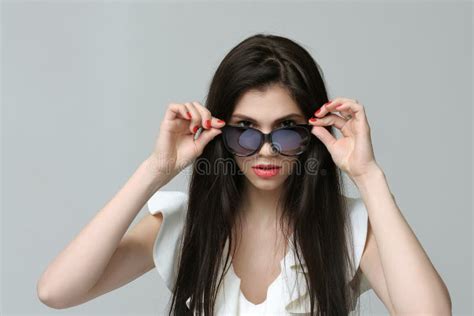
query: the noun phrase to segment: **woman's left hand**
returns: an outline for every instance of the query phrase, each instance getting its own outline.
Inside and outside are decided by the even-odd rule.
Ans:
[[[338,97],[321,106],[315,113],[316,118],[309,119],[309,123],[313,125],[312,132],[327,148],[337,166],[348,174],[353,180],[362,177],[379,168],[375,160],[370,134],[370,129],[363,106],[353,99]],[[333,125],[341,131],[343,137],[336,139],[324,126]],[[334,113],[341,112],[341,116]]]

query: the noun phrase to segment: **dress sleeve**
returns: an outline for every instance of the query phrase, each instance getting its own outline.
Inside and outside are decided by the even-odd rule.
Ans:
[[[147,202],[148,210],[152,215],[162,211],[163,220],[153,246],[153,258],[155,265],[160,277],[165,283],[168,289],[172,292],[177,275],[177,261],[181,244],[182,233],[187,210],[188,200],[188,194],[180,191],[157,191]]]
[[[348,198],[348,206],[350,221],[350,226],[352,230],[352,234],[354,251],[354,264],[355,270],[351,271],[351,275],[350,280],[354,277],[356,272],[359,267],[361,259],[364,249],[367,237],[368,229],[368,213],[365,205],[362,198]],[[363,273],[361,274],[360,294],[372,288],[371,287],[370,284]]]

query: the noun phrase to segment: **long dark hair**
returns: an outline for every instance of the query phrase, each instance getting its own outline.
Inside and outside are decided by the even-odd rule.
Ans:
[[[352,242],[343,190],[341,174],[323,143],[313,136],[309,147],[297,160],[302,167],[308,159],[319,162],[313,167],[313,172],[293,172],[284,182],[284,192],[279,200],[283,211],[282,218],[291,225],[293,232],[292,243],[297,245],[296,256],[301,264],[301,254],[307,266],[307,283],[311,304],[311,315],[348,315],[354,297],[351,290],[347,288],[349,268],[354,269],[346,242],[348,234]],[[225,150],[220,134],[206,146],[203,152],[193,163],[193,173],[190,181],[188,207],[182,238],[177,277],[173,292],[170,314],[181,315],[197,314],[214,315],[214,303],[225,272],[219,275],[219,268],[224,257],[224,247],[227,239],[232,250],[232,231],[236,225],[245,176],[240,173],[232,174],[210,170],[203,172],[202,161],[213,168],[224,160],[238,169],[232,155]],[[205,104],[213,116],[228,121],[239,99],[249,90],[264,90],[276,84],[286,88],[307,119],[322,105],[328,101],[322,70],[307,51],[300,45],[285,37],[260,33],[247,38],[234,47],[223,59],[213,77]],[[360,282],[356,277],[354,287],[358,290]],[[225,266],[229,261],[230,250],[225,257]],[[185,302],[191,296],[190,311]],[[327,130],[336,135],[330,125]]]

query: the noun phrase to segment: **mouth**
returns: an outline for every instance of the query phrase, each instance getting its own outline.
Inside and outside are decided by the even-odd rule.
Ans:
[[[261,164],[257,165],[252,167],[252,168],[254,172],[258,177],[266,179],[272,178],[280,173],[281,166],[267,164],[263,165],[264,164]]]
[[[254,166],[251,168],[265,170],[277,169],[281,168],[281,166],[269,164],[260,164],[255,166]]]

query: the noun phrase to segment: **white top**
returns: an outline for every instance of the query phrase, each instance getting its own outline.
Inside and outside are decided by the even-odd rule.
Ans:
[[[218,291],[215,306],[216,315],[292,315],[292,313],[310,313],[310,301],[306,286],[304,275],[307,272],[303,257],[300,265],[294,252],[295,246],[290,242],[289,250],[281,262],[281,273],[268,287],[266,300],[260,304],[255,305],[247,300],[240,290],[240,281],[231,265],[223,280],[223,285]],[[163,221],[153,247],[153,257],[156,269],[160,277],[165,283],[168,289],[172,291],[177,275],[177,261],[187,208],[188,200],[188,194],[180,191],[170,191],[158,190],[147,203],[148,209],[152,215],[159,211],[163,212]],[[345,197],[347,200],[353,237],[355,271],[350,271],[352,279],[359,265],[367,236],[368,216],[367,210],[361,198],[355,198]],[[362,273],[360,294],[372,288]],[[228,239],[225,245],[224,253],[228,252]],[[185,302],[189,308],[190,298]],[[352,307],[354,310],[355,300]]]

